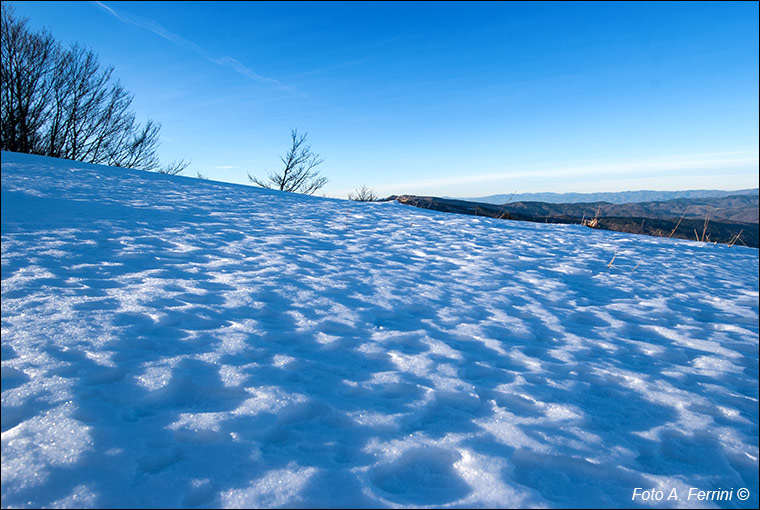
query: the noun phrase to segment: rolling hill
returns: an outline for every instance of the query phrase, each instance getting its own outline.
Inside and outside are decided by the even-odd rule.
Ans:
[[[542,202],[562,204],[575,203],[588,203],[605,202],[615,204],[621,204],[647,202],[659,202],[677,199],[708,198],[716,198],[734,195],[756,195],[760,192],[759,188],[732,191],[718,190],[652,191],[648,190],[617,192],[583,193],[530,193],[498,194],[482,197],[458,198],[462,200],[500,205],[510,202]]]
[[[713,198],[673,199],[668,201],[621,204],[611,204],[606,202],[557,204],[544,202],[517,202],[499,205],[433,197],[407,195],[388,197],[402,203],[427,209],[505,219],[548,223],[579,224],[585,220],[598,219],[598,228],[623,232],[689,239],[703,239],[723,243],[739,242],[752,247],[760,246],[760,221],[758,217],[760,202],[756,193]]]

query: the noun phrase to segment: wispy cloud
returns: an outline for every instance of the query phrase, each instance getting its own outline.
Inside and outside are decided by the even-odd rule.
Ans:
[[[376,44],[380,45],[384,45],[396,42],[396,41],[401,40],[406,38],[410,35],[416,31],[413,30],[408,30],[404,32],[380,41]]]
[[[453,186],[503,181],[521,178],[560,178],[565,177],[588,178],[610,178],[618,177],[694,171],[709,169],[757,169],[760,162],[757,151],[743,151],[739,152],[708,153],[669,156],[645,160],[622,161],[605,163],[573,164],[563,166],[526,169],[512,169],[480,174],[460,175],[377,186],[381,190],[406,189],[421,186],[434,187]]]
[[[127,16],[119,12],[100,1],[94,1],[96,5],[123,23],[135,26],[144,29],[187,49],[208,60],[220,66],[225,67],[245,77],[257,82],[270,85],[285,91],[296,92],[293,87],[286,85],[275,79],[260,75],[237,60],[228,56],[216,57],[197,44],[184,38],[179,35],[168,30],[152,19]]]

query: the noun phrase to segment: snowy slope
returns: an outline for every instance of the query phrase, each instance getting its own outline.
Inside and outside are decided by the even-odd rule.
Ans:
[[[700,507],[757,508],[758,500],[758,250],[600,231],[573,225],[543,225],[438,213],[392,203],[355,203],[2,152],[2,507]],[[723,501],[699,501],[697,491],[724,490]],[[644,501],[643,490],[664,490],[661,502]]]

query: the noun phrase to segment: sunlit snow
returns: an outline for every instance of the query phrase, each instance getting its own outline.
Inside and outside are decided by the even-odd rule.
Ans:
[[[357,203],[3,152],[2,163],[2,507],[196,507],[691,507],[758,508],[758,249],[596,231],[583,226],[527,223],[426,211],[395,203]],[[731,499],[688,499],[690,490],[730,492]],[[662,501],[644,500],[641,491],[663,494]]]

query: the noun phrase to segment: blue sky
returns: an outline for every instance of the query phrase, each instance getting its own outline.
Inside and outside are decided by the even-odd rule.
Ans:
[[[280,166],[279,157],[287,150],[291,127],[307,133],[311,146],[325,161],[319,168],[330,181],[322,192],[339,198],[364,183],[383,196],[400,193],[471,197],[500,193],[704,189],[738,189],[758,186],[758,2],[585,2],[417,2],[9,2],[35,29],[45,27],[63,44],[78,42],[95,51],[134,96],[133,108],[141,119],[151,118],[162,124],[161,158],[166,161],[182,158],[193,161],[185,175],[203,174],[212,179],[247,184],[247,172],[261,177]]]

